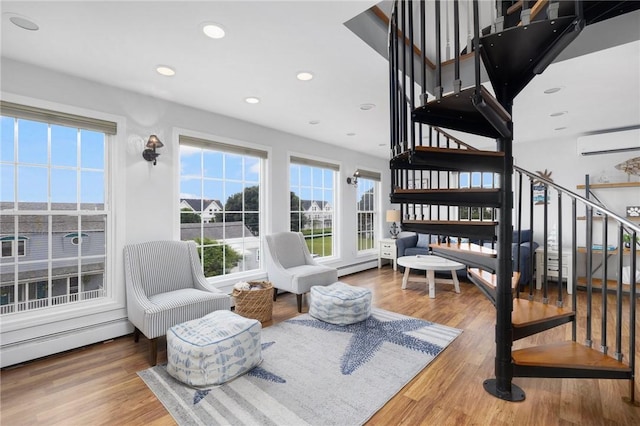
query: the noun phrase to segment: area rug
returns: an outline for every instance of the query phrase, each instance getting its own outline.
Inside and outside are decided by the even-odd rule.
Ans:
[[[417,374],[422,370],[460,334],[461,330],[374,308],[372,316],[363,322],[346,326],[338,326],[323,322],[304,314],[262,330],[262,363],[248,373],[221,386],[204,389],[195,389],[181,383],[166,373],[166,365],[159,365],[138,373],[171,414],[179,425],[362,425]]]

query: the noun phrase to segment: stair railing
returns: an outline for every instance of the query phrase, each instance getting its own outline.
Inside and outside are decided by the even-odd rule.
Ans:
[[[538,197],[538,202],[543,202],[543,223],[542,246],[544,251],[543,282],[535,285],[542,285],[544,301],[548,301],[549,281],[546,272],[547,249],[549,245],[548,223],[552,220],[552,215],[548,212],[549,192],[555,192],[557,197],[557,239],[558,261],[557,294],[556,305],[563,306],[563,263],[562,250],[568,249],[571,254],[571,280],[567,279],[567,286],[572,288],[572,306],[574,311],[585,309],[585,323],[584,344],[589,347],[594,346],[594,334],[600,336],[600,351],[604,354],[610,354],[608,323],[615,322],[614,352],[612,357],[621,362],[626,357],[632,372],[635,372],[636,301],[637,293],[636,284],[637,257],[639,253],[638,244],[631,244],[629,248],[624,247],[624,235],[629,234],[633,243],[640,234],[640,226],[609,210],[601,204],[580,195],[559,185],[548,179],[514,165],[515,177],[520,183],[524,177],[530,181],[528,200],[531,212],[535,203],[534,192],[540,190],[540,185],[544,187],[542,198]],[[563,224],[567,222],[567,216],[563,209],[563,199],[567,199],[572,204],[569,219],[571,226],[569,247],[564,247],[565,234]],[[594,333],[593,311],[596,303],[593,292],[600,292],[600,321],[598,333]],[[608,264],[609,256],[617,255],[614,289],[609,287],[610,275]],[[518,218],[526,208],[524,204],[526,192],[519,183],[517,198],[517,212]],[[629,254],[630,281],[628,291],[623,281],[624,255]],[[578,245],[578,221],[585,220],[584,247]],[[581,266],[585,266],[585,279],[578,281],[578,256],[583,254],[585,258]],[[593,243],[598,239],[594,227],[594,217],[602,223],[601,244]],[[586,289],[586,303],[584,307],[578,306],[577,291],[582,288]],[[594,273],[594,260],[601,260],[600,288]],[[586,211],[586,217],[577,217],[578,206]],[[615,236],[610,237],[608,227],[615,226],[617,230]],[[574,321],[572,332],[572,340],[577,341],[576,325]],[[630,391],[630,400],[634,400],[634,388],[632,384]],[[614,312],[610,321],[610,305],[614,305]],[[529,295],[533,296],[533,286],[530,286]],[[623,308],[628,303],[628,312]],[[522,226],[520,218],[517,225]],[[623,337],[623,331],[629,335]],[[530,213],[531,222],[534,216]],[[533,223],[529,223],[532,230]]]

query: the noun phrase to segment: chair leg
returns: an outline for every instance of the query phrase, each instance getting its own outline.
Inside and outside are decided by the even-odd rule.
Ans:
[[[155,366],[157,363],[157,354],[158,338],[152,338],[154,339],[149,339],[150,346],[148,347],[150,348],[149,355],[149,361],[151,366]]]
[[[133,332],[134,342],[138,343],[137,342],[139,341],[140,331],[137,327],[134,327],[134,334]]]
[[[303,312],[302,311],[302,294],[298,294],[296,295],[297,301],[297,308],[299,313]]]

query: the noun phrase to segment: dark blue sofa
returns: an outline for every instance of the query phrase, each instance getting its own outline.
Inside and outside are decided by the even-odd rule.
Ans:
[[[533,276],[530,275],[530,253],[535,251],[539,246],[536,242],[531,241],[532,235],[531,230],[523,230],[521,234],[520,255],[518,265],[514,262],[517,256],[518,243],[518,232],[514,231],[512,237],[512,259],[514,259],[513,269],[521,272],[519,283],[522,286],[528,284],[532,281]],[[396,243],[398,257],[416,255],[424,255],[429,254],[429,243],[437,241],[436,236],[432,235],[430,239],[428,235],[403,231],[398,236]],[[491,243],[484,243],[485,246],[491,247]]]

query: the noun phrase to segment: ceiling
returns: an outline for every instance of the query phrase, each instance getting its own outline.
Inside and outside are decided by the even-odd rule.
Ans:
[[[239,119],[388,159],[389,112],[388,105],[388,65],[385,59],[343,24],[375,5],[377,1],[197,1],[193,2],[111,1],[4,1],[0,1],[1,21],[1,56]],[[636,42],[553,64],[521,93],[514,103],[514,122],[516,143],[576,135],[607,129],[640,125],[640,34],[633,34]],[[226,37],[216,40],[206,37],[200,29],[204,22],[218,23],[226,30]],[[12,24],[8,19],[17,14],[39,25],[39,31],[27,31]],[[177,70],[173,77],[160,76],[155,70],[158,65],[167,65]],[[295,75],[300,71],[309,71],[315,75],[311,81],[298,81]],[[542,93],[550,87],[562,87],[561,91],[552,95]],[[259,97],[260,104],[247,104],[245,97]],[[361,110],[361,104],[375,104],[371,110]],[[558,117],[548,116],[560,111],[568,112]]]

